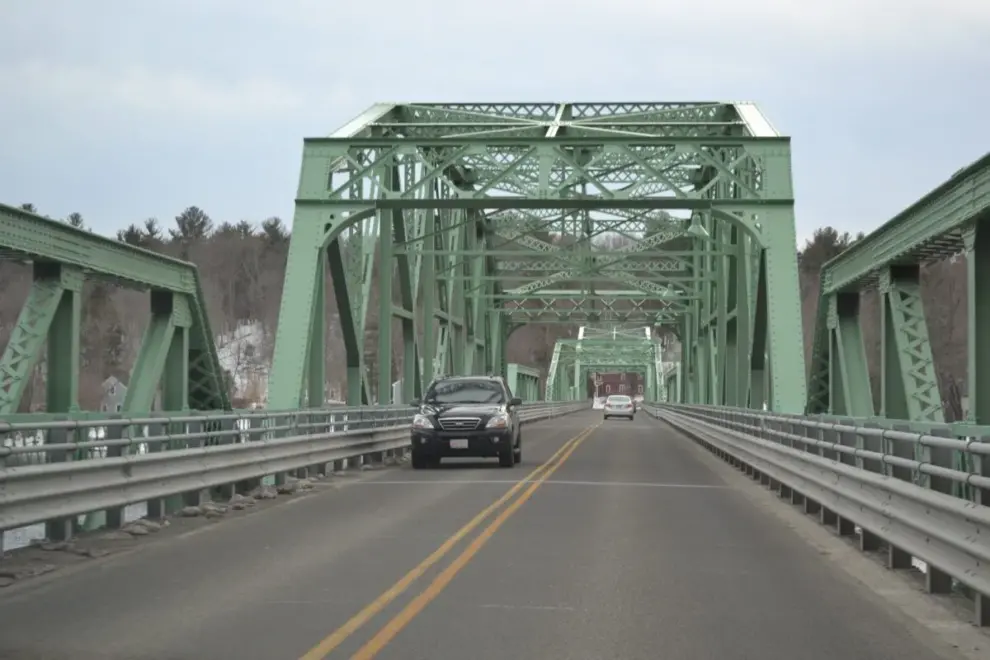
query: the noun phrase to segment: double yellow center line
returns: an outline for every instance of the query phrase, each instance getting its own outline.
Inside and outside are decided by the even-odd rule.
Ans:
[[[304,655],[299,660],[322,660],[366,623],[407,590],[412,584],[445,556],[463,539],[486,520],[492,513],[509,501],[525,488],[524,492],[507,507],[469,544],[467,548],[400,612],[387,623],[353,656],[351,660],[371,660],[417,615],[433,600],[437,597],[458,572],[463,569],[505,521],[519,509],[535,492],[573,453],[579,445],[597,429],[600,424],[596,424],[569,440],[539,467],[517,483],[496,501],[487,507],[450,537],[430,555],[392,586]]]

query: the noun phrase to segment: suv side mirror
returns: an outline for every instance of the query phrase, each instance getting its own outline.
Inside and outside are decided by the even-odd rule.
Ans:
[[[510,399],[509,405],[515,407],[515,406],[519,406],[523,404],[523,400],[521,398],[517,397],[512,397],[514,398]]]
[[[421,400],[419,399],[414,399],[409,403],[410,407],[416,408],[421,406]]]

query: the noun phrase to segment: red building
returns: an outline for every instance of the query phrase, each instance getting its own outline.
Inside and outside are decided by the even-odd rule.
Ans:
[[[624,394],[634,397],[643,394],[643,381],[640,373],[628,372],[614,373],[591,373],[588,378],[587,385],[587,398],[596,396],[596,381],[598,385],[597,396],[603,397],[612,394]]]

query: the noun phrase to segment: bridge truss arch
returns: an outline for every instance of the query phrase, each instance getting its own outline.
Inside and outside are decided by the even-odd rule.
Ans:
[[[329,137],[306,139],[269,386],[269,407],[284,409],[316,404],[325,397],[328,331],[341,337],[345,347],[348,404],[381,403],[395,381],[402,381],[402,399],[415,398],[432,378],[439,374],[507,372],[507,342],[512,328],[531,323],[584,326],[586,348],[602,328],[670,328],[683,344],[678,401],[744,406],[769,401],[772,409],[796,413],[804,408],[805,392],[789,144],[753,104],[726,102],[549,103],[378,103]],[[548,363],[546,376],[558,388],[560,368]],[[327,314],[326,299],[332,291],[338,314]]]
[[[650,401],[666,400],[663,353],[660,341],[654,337],[651,327],[630,328],[614,326],[610,328],[581,326],[576,339],[558,339],[555,344],[546,381],[545,396],[547,400],[576,400],[585,398],[586,394],[584,390],[589,374],[596,372],[639,373],[644,387],[643,396]]]

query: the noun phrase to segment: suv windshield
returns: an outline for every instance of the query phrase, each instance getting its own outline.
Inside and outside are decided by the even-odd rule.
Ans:
[[[430,387],[425,397],[425,402],[432,404],[481,403],[501,404],[506,402],[503,388],[499,382],[491,380],[464,380],[459,379],[439,382]]]

